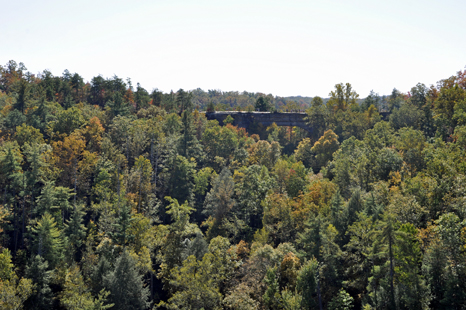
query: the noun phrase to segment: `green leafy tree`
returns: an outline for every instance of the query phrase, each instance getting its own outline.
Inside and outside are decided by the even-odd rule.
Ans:
[[[347,285],[350,291],[355,291],[359,293],[356,303],[360,303],[363,300],[367,299],[367,288],[373,267],[372,247],[375,240],[375,224],[371,216],[367,216],[363,211],[358,214],[358,219],[349,227],[346,233],[349,237],[349,241],[345,246],[347,253],[345,258],[346,262],[346,269],[345,273],[347,278]]]
[[[412,127],[418,130],[421,126],[423,116],[421,110],[416,106],[409,103],[404,103],[398,108],[393,110],[393,111],[390,115],[390,124],[394,129],[398,129],[406,127]]]
[[[207,112],[215,112],[216,108],[215,110],[215,105],[213,101],[212,100],[208,102],[206,109]]]
[[[315,171],[319,171],[321,167],[325,166],[332,158],[333,153],[337,150],[339,146],[338,137],[332,130],[328,130],[320,137],[318,141],[316,141],[310,151],[315,155],[316,162],[312,165]]]
[[[261,140],[250,146],[248,150],[249,154],[249,158],[248,159],[250,164],[254,164],[266,166],[269,170],[273,167],[280,156],[280,152],[281,152],[279,143],[274,141],[270,143],[264,140]]]
[[[261,96],[256,100],[255,105],[255,110],[258,111],[269,111],[271,107],[270,106],[270,102],[268,97],[265,97]]]
[[[236,183],[237,185],[237,196],[238,194],[237,204],[234,210],[235,215],[244,222],[254,231],[257,229],[262,227],[262,216],[263,210],[261,202],[266,196],[268,192],[273,186],[273,180],[270,176],[267,168],[263,166],[253,165],[247,168],[244,172],[241,182]]]
[[[305,138],[299,142],[298,146],[295,151],[295,156],[296,160],[300,161],[308,168],[312,167],[315,161],[314,159],[314,155],[312,151],[313,144],[309,138]]]
[[[413,176],[417,172],[422,170],[425,164],[424,157],[422,153],[426,145],[425,138],[421,131],[408,128],[403,128],[398,131],[399,135],[398,139],[395,143],[397,148],[402,154],[403,159],[409,167]]]
[[[167,115],[164,121],[163,127],[163,131],[168,135],[178,134],[182,128],[182,124],[180,118],[177,114],[173,113]]]
[[[286,242],[290,242],[294,240],[297,232],[293,222],[292,207],[292,201],[285,194],[269,194],[263,202],[263,225],[268,234],[269,239],[277,246],[281,243]]]
[[[279,283],[277,273],[277,268],[268,268],[266,276],[264,280],[267,286],[267,288],[263,297],[264,303],[268,309],[273,309],[277,310],[282,308],[283,306],[282,298],[281,297]]]
[[[44,142],[43,136],[39,129],[34,128],[34,127],[24,124],[22,125],[17,127],[16,130],[15,135],[15,139],[21,147],[25,145],[26,143],[31,144],[43,144]]]
[[[180,205],[177,200],[170,197],[164,197],[169,202],[166,213],[171,217],[171,225],[159,225],[157,231],[157,245],[159,250],[156,259],[160,266],[158,277],[167,284],[169,281],[169,276],[170,272],[174,267],[182,265],[183,253],[185,249],[183,243],[187,238],[197,235],[200,231],[196,224],[189,223],[190,215],[194,209],[186,202]]]
[[[202,141],[208,162],[215,168],[217,168],[216,161],[221,160],[226,160],[226,164],[228,164],[228,161],[232,159],[240,144],[239,138],[237,134],[232,127],[228,126],[223,127],[218,125],[218,122],[209,122],[202,136]],[[216,171],[220,172],[223,167],[219,167]]]
[[[197,261],[194,255],[187,257],[181,268],[172,270],[172,276],[171,285],[177,288],[176,291],[172,297],[168,299],[168,303],[162,303],[161,306],[165,306],[169,309],[221,309],[221,304],[222,296],[219,291],[214,279],[211,276],[207,260]]]
[[[347,222],[346,211],[343,200],[341,196],[339,190],[333,194],[331,199],[330,204],[331,224],[337,229],[339,233],[338,240],[341,246],[343,242],[346,231],[346,226]]]
[[[295,163],[290,163],[289,170],[288,170],[284,180],[285,186],[286,191],[289,196],[294,198],[298,196],[305,191],[305,188],[309,171],[305,167],[300,161]]]
[[[150,98],[151,96],[152,104],[153,105],[154,105],[158,107],[161,107],[163,98],[163,92],[158,90],[159,89],[154,89],[151,93]]]
[[[29,90],[30,88],[28,82],[24,79],[20,79],[17,83],[16,101],[14,105],[13,104],[13,108],[19,111],[23,114],[24,114],[25,110],[27,107],[27,102],[29,95]]]
[[[392,92],[388,98],[388,108],[390,112],[393,112],[393,110],[398,109],[401,105],[403,101],[402,95],[395,87],[392,91]]]
[[[182,124],[182,135],[180,139],[180,154],[185,157],[189,158],[193,157],[200,160],[203,152],[200,144],[196,136],[195,129],[192,112],[184,111],[181,116]]]
[[[423,269],[427,279],[431,286],[433,297],[432,304],[440,308],[460,308],[464,307],[466,298],[464,278],[465,276],[465,269],[461,263],[465,261],[464,249],[465,240],[464,236],[465,226],[464,222],[460,222],[458,216],[452,213],[446,213],[441,216],[435,222],[434,230],[435,234],[433,239],[424,257]]]
[[[418,231],[412,223],[402,224],[399,230],[400,234],[398,240],[395,251],[395,259],[397,263],[395,270],[397,277],[397,302],[400,308],[409,309],[425,309],[428,307],[430,300],[430,292],[426,282],[421,274],[421,249],[418,237]]]
[[[54,105],[46,101],[45,96],[41,93],[37,102],[37,108],[32,111],[28,113],[29,121],[29,125],[40,130],[42,134],[46,135],[47,133],[46,131],[48,123],[54,119],[52,113],[54,109]]]
[[[82,205],[77,205],[73,210],[70,218],[64,226],[64,234],[67,239],[67,249],[69,254],[72,258],[76,259],[76,254],[78,258],[80,253],[80,248],[86,235],[86,229],[83,223],[82,224],[85,213],[82,209]]]
[[[366,155],[368,160],[367,170],[370,180],[376,181],[377,180],[388,180],[390,173],[401,170],[402,164],[402,156],[392,148],[395,142],[395,136],[393,130],[387,122],[379,122],[375,124],[373,129],[367,130],[364,139],[365,144],[367,147]]]
[[[67,309],[72,310],[84,309],[89,310],[102,310],[111,308],[114,304],[105,304],[109,293],[103,290],[99,293],[97,298],[94,299],[90,291],[87,287],[81,274],[78,266],[74,265],[67,271],[65,278],[64,288],[60,296],[60,304]]]
[[[312,99],[311,106],[308,110],[306,110],[307,115],[306,120],[309,127],[312,128],[311,137],[312,141],[317,141],[324,133],[328,129],[329,123],[329,112],[327,108],[323,103],[322,97],[317,96]]]
[[[50,166],[47,160],[47,156],[51,150],[49,146],[45,144],[34,144],[30,145],[28,144],[24,146],[24,153],[26,160],[25,174],[27,186],[27,189],[31,203],[34,206],[36,198],[39,194],[43,185],[45,184],[48,173],[50,170]]]
[[[182,260],[184,261],[188,256],[194,255],[198,261],[202,260],[204,254],[208,252],[208,244],[207,242],[202,234],[198,233],[194,239],[192,241],[188,239],[189,241],[183,254],[183,255],[186,258]]]
[[[1,146],[0,151],[0,180],[3,187],[2,200],[3,205],[11,210],[13,216],[12,227],[10,225],[9,230],[13,231],[13,241],[12,245],[13,253],[16,253],[20,240],[24,237],[25,217],[24,191],[25,187],[25,178],[21,166],[23,159],[17,143],[8,141]],[[23,219],[21,226],[20,219],[20,210],[22,211]],[[18,203],[22,200],[22,204]]]
[[[434,110],[438,114],[437,121],[438,132],[441,136],[445,137],[453,133],[455,125],[453,117],[454,115],[455,106],[465,100],[466,100],[466,90],[457,84],[452,87],[441,87],[438,97],[435,101],[435,105]]]
[[[370,106],[374,106],[378,111],[381,107],[381,103],[382,99],[377,92],[376,94],[372,89],[367,97],[366,97],[361,105],[361,109],[364,111],[368,110]]]
[[[114,231],[109,233],[109,234],[116,244],[120,245],[120,246],[124,247],[135,238],[129,231],[132,220],[131,215],[131,207],[126,203],[121,206],[121,208],[119,211],[119,215],[114,226]]]
[[[58,223],[64,221],[65,216],[71,209],[70,198],[73,197],[72,189],[65,187],[59,186],[55,186],[54,187],[55,183],[50,181],[45,183],[44,187],[42,189],[40,194],[36,200],[36,204],[33,210],[33,214],[37,217],[40,217],[47,213],[51,214]]]
[[[318,271],[319,266],[317,261],[314,257],[305,262],[299,271],[297,279],[297,289],[300,293],[302,297],[301,301],[301,305],[303,309],[317,309],[319,306],[319,298],[317,289],[318,285],[317,281]]]
[[[336,111],[340,110],[345,111],[350,105],[355,104],[357,99],[359,96],[353,89],[350,83],[345,84],[341,83],[335,85],[335,90],[329,93],[330,98],[328,102],[327,101],[327,106],[332,107]]]
[[[104,277],[112,271],[112,267],[110,263],[107,259],[105,255],[101,255],[96,265],[91,267],[92,272],[90,276],[90,286],[94,295],[96,295],[103,290],[105,290],[104,287]]]
[[[235,256],[231,253],[227,251],[230,245],[227,239],[220,237],[216,237],[210,241],[208,252],[203,256],[202,260],[196,260],[194,255],[189,256],[180,267],[172,269],[170,283],[171,286],[177,288],[176,292],[168,300],[168,304],[161,303],[171,309],[221,309],[222,294],[221,293],[222,283],[230,278],[235,266]]]
[[[371,282],[371,294],[377,307],[385,303],[387,304],[389,309],[396,309],[395,275],[395,250],[399,238],[402,233],[398,231],[398,224],[394,216],[387,212],[385,212],[382,219],[379,223],[378,228],[379,232],[374,243],[374,251],[378,257],[383,258],[384,268],[380,268],[375,273],[377,278],[377,273],[387,269],[386,280],[379,286]],[[375,281],[375,277],[370,280]]]
[[[136,262],[131,257],[126,249],[116,261],[114,270],[104,277],[104,287],[110,292],[109,299],[114,305],[114,309],[123,310],[139,310],[146,309],[149,305],[148,297],[149,295],[149,288],[144,286],[143,276],[139,274],[139,271],[136,266]]]
[[[332,299],[329,304],[328,307],[329,310],[348,310],[353,309],[353,299],[344,289],[340,289],[340,290],[337,295],[333,298]]]
[[[168,166],[171,168],[165,168],[164,172],[169,175],[166,178],[166,184],[169,195],[174,198],[178,200],[183,202],[187,201],[191,202],[193,199],[195,169],[196,163],[191,161],[180,155],[177,155],[172,164]]]
[[[125,116],[129,115],[130,111],[130,107],[128,103],[124,101],[124,99],[121,93],[117,92],[113,94],[113,98],[106,103],[106,108],[111,118],[121,115],[121,116]]]
[[[5,280],[7,280],[12,279],[15,274],[13,268],[14,268],[14,264],[12,263],[12,259],[11,252],[7,249],[3,249],[3,250],[0,254],[0,279]]]
[[[37,223],[31,230],[34,236],[34,252],[38,255],[44,258],[49,263],[51,268],[53,268],[62,260],[63,256],[63,243],[62,234],[58,228],[55,220],[49,213],[45,213],[38,221]]]
[[[338,185],[343,197],[347,199],[349,198],[353,188],[359,187],[364,190],[369,188],[370,176],[368,169],[369,161],[367,157],[367,150],[366,146],[363,142],[351,137],[343,142],[338,150],[333,155],[334,159],[330,165],[332,173],[334,177],[333,181]]]
[[[136,187],[137,193],[137,201],[138,211],[147,210],[149,209],[150,202],[150,198],[152,193],[152,187],[151,180],[153,171],[152,166],[149,159],[144,158],[143,156],[139,156],[135,161],[133,168],[135,176],[137,175]]]
[[[56,116],[56,121],[50,124],[52,131],[61,134],[65,134],[69,135],[75,130],[81,128],[85,123],[85,121],[82,112],[76,107],[72,107],[66,110],[61,110],[57,111]]]
[[[19,310],[24,308],[25,302],[34,290],[33,285],[31,280],[23,278],[19,279],[15,276],[8,280],[4,280],[0,279],[0,308],[5,309]]]
[[[27,266],[25,274],[27,278],[31,279],[34,286],[34,290],[33,292],[26,302],[27,308],[32,309],[46,309],[51,308],[53,300],[53,294],[50,286],[52,281],[53,272],[49,270],[49,265],[47,261],[41,256],[37,255],[32,257],[31,263]]]
[[[231,216],[230,212],[231,212],[236,203],[234,196],[235,185],[229,169],[224,168],[220,174],[212,181],[212,188],[206,196],[204,204],[204,209],[203,213],[213,217],[214,221],[213,225],[210,229],[210,234],[217,235],[229,235],[229,233],[222,224]]]
[[[351,198],[348,202],[347,207],[345,211],[346,225],[346,227],[350,226],[356,221],[358,216],[357,213],[362,211],[364,207],[364,205],[361,197],[361,193],[359,189],[356,189],[352,194]]]
[[[318,274],[317,279],[321,296],[321,300],[323,304],[327,303],[336,293],[341,285],[341,265],[340,260],[342,253],[340,248],[336,242],[336,237],[338,233],[335,227],[327,222],[320,214],[308,220],[306,224],[306,228],[304,232],[298,235],[297,242],[301,249],[301,257],[308,259],[316,258],[320,265],[318,269]]]
[[[93,77],[91,81],[91,85],[90,92],[88,100],[91,104],[95,105],[104,106],[105,102],[105,90],[107,86],[107,82],[100,74],[99,76]]]
[[[137,86],[136,91],[134,95],[134,98],[136,106],[136,110],[140,110],[142,108],[147,108],[149,105],[150,100],[150,96],[148,92],[138,83],[137,82]]]

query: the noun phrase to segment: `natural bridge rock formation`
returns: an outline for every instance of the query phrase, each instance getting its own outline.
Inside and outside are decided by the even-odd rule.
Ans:
[[[283,113],[273,112],[275,113],[267,112],[247,112],[227,111],[222,112],[207,112],[205,113],[208,120],[218,120],[221,125],[229,114],[234,120],[233,125],[244,128],[248,129],[251,124],[255,122],[260,123],[265,126],[269,126],[275,123],[279,126],[294,126],[302,128],[308,131],[312,131],[312,128],[307,125],[304,119],[307,115],[306,113],[295,113],[291,112]]]

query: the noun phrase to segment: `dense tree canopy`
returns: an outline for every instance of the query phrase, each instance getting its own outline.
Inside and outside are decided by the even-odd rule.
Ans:
[[[0,309],[428,309],[464,309],[466,305],[466,188],[466,70],[429,87],[418,83],[406,95],[395,89],[386,97],[372,92],[363,100],[349,83],[337,83],[327,98],[282,98],[259,93],[187,90],[165,93],[155,89],[150,92],[129,79],[96,77],[87,82],[77,73],[65,72],[59,77],[46,70],[35,76],[22,64],[11,61],[0,68]],[[306,110],[310,133],[298,128],[252,124],[248,130],[207,120],[202,110],[285,111]]]

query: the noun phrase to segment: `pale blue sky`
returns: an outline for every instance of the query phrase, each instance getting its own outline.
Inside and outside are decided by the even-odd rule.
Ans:
[[[419,82],[429,85],[454,74],[466,66],[466,1],[272,1],[201,1],[62,1],[54,0],[44,1],[0,0],[0,64],[4,65],[11,59],[23,63],[33,74],[48,68],[54,75],[61,75],[65,69],[79,73],[87,80],[99,74],[108,77],[115,75],[125,79],[130,76],[134,85],[138,82],[149,91],[156,87],[164,91],[199,88],[271,93],[280,96],[327,96],[337,82],[350,82],[361,97],[366,97],[371,89],[381,94],[389,94],[394,87],[405,92]]]

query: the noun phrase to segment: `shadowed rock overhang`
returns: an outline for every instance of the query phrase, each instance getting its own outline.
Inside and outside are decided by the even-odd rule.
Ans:
[[[230,115],[234,120],[233,125],[248,129],[250,125],[254,123],[254,122],[259,123],[265,126],[269,126],[274,123],[278,126],[294,126],[299,127],[311,132],[312,128],[306,124],[305,118],[307,115],[306,113],[292,112],[249,112],[227,111],[223,111],[219,112],[205,112],[206,116],[208,120],[217,120],[222,126],[224,120]]]

